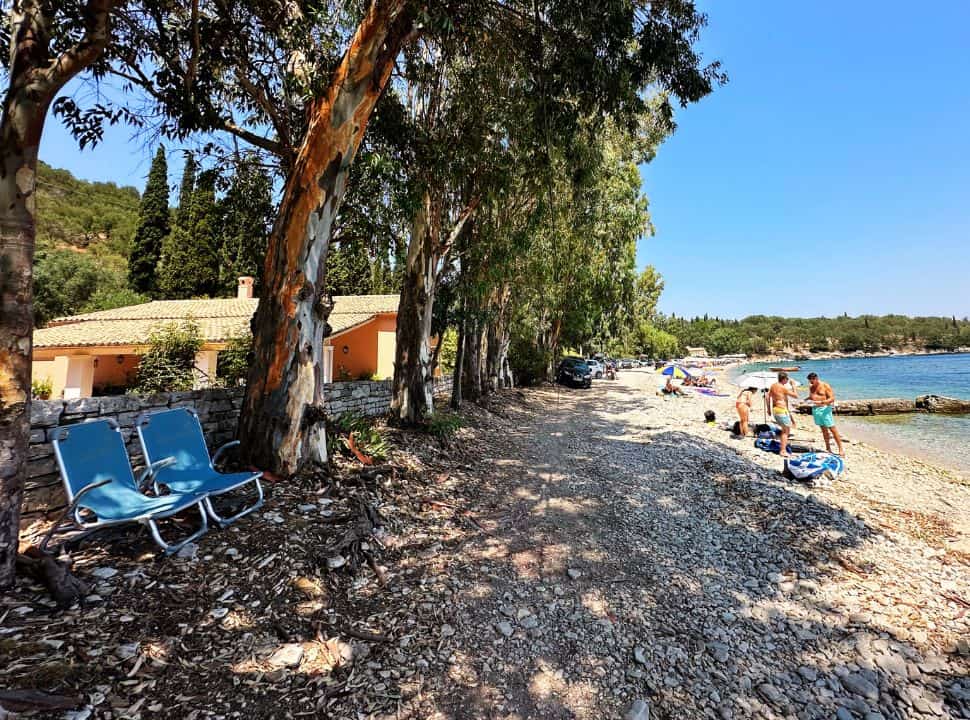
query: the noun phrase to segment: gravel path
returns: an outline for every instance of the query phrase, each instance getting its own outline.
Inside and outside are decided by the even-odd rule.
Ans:
[[[27,577],[0,601],[0,706],[6,691],[45,690],[78,698],[74,720],[133,718],[200,720],[317,717],[335,720],[519,720],[817,718],[844,720],[970,718],[970,556],[964,547],[970,487],[930,466],[852,443],[847,474],[829,487],[812,488],[783,480],[778,460],[702,421],[707,408],[729,421],[732,398],[696,397],[667,401],[655,396],[657,376],[633,370],[589,390],[531,389],[500,393],[484,408],[467,405],[465,426],[449,444],[420,433],[384,430],[395,450],[389,463],[368,469],[347,458],[331,474],[271,485],[264,509],[171,559],[154,561],[152,544],[137,527],[101,537],[73,553],[76,573],[91,586],[84,604],[62,611]],[[360,532],[372,561],[355,568],[337,541],[347,532]],[[359,514],[363,508],[380,509],[379,526]]]
[[[649,705],[653,718],[970,718],[969,646],[970,567],[966,556],[946,547],[947,524],[936,516],[867,496],[867,484],[854,482],[852,473],[825,490],[787,483],[777,472],[778,461],[701,422],[708,397],[669,401],[651,395],[657,380],[645,373],[627,372],[615,383],[597,384],[592,391],[527,390],[524,402],[503,405],[508,433],[473,432],[487,478],[468,473],[465,489],[488,536],[463,546],[446,560],[457,591],[449,604],[448,671],[428,681],[438,718],[618,718]],[[953,483],[947,489],[967,513],[968,488]]]

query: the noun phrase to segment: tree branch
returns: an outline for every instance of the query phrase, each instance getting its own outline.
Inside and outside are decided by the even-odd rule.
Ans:
[[[51,98],[70,80],[94,62],[102,53],[108,42],[110,18],[110,13],[122,0],[89,0],[85,8],[86,24],[85,34],[79,42],[56,58],[49,68],[40,71],[39,75],[42,80],[37,84],[47,97]]]

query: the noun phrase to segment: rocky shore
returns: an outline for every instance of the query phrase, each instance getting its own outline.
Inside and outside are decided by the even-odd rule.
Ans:
[[[848,471],[831,485],[812,487],[782,479],[779,460],[718,427],[732,417],[733,397],[658,398],[658,375],[639,369],[581,391],[548,387],[503,393],[484,409],[469,405],[466,425],[451,442],[388,429],[394,455],[386,465],[272,488],[265,511],[201,540],[197,552],[165,562],[150,562],[137,535],[77,553],[77,573],[93,585],[88,605],[57,615],[41,589],[26,582],[0,605],[0,689],[39,687],[82,698],[84,718],[327,717],[432,720],[742,719],[783,720],[952,720],[970,717],[970,488],[945,470],[856,443],[848,446]],[[358,526],[370,532],[362,544],[376,561],[359,563],[339,538]],[[360,507],[378,508],[378,527],[361,520]],[[813,429],[800,424],[796,435],[811,441]],[[714,426],[703,422],[709,408],[718,414]]]

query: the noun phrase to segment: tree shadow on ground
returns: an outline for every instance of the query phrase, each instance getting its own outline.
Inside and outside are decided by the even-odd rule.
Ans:
[[[863,608],[838,600],[847,572],[859,586],[878,582],[878,573],[859,559],[868,546],[883,541],[878,530],[742,456],[729,446],[635,421],[636,410],[665,401],[635,393],[607,399],[601,385],[590,392],[541,390],[503,394],[491,402],[492,412],[471,407],[469,425],[449,448],[406,432],[395,435],[401,445],[411,445],[425,463],[412,469],[388,467],[381,482],[388,525],[386,587],[366,569],[352,577],[327,569],[321,549],[334,531],[304,509],[322,497],[316,488],[280,487],[263,512],[201,539],[198,560],[130,563],[152,549],[144,535],[126,535],[80,554],[85,574],[98,565],[118,565],[120,577],[95,584],[103,599],[83,612],[32,620],[10,613],[0,624],[23,648],[33,632],[64,643],[17,654],[3,682],[34,683],[49,669],[45,687],[109,695],[100,708],[132,706],[142,696],[153,717],[200,717],[202,711],[249,717],[505,718],[618,718],[636,697],[650,699],[654,718],[749,717],[832,718],[840,708],[859,720],[965,714],[966,663],[936,654]],[[306,657],[293,668],[267,668],[265,657],[287,643],[300,643]],[[332,659],[334,635],[353,645],[353,663]],[[360,641],[359,630],[378,632],[389,640]],[[121,656],[116,649],[136,643],[137,656]]]

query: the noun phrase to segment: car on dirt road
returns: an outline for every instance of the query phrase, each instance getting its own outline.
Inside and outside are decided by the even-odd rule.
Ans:
[[[589,388],[592,384],[592,374],[586,360],[580,357],[567,357],[562,359],[558,367],[556,375],[556,382],[562,384],[577,387]]]
[[[602,379],[606,367],[598,360],[594,358],[586,360],[587,364],[594,379]]]

